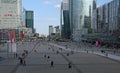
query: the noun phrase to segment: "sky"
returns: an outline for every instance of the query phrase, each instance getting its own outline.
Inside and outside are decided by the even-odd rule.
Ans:
[[[60,8],[61,0],[22,0],[22,7],[26,9],[27,10],[33,10],[34,12],[34,28],[35,28],[37,33],[41,34],[48,35],[48,31],[50,31],[48,29],[49,25],[57,26],[60,25]],[[97,3],[99,6],[112,0],[97,0]]]

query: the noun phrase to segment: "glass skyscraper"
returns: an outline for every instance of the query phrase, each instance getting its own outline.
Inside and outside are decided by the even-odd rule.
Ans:
[[[88,29],[91,28],[91,19],[92,13],[94,6],[94,2],[95,4],[96,0],[69,0],[69,10],[70,14],[69,12],[70,20],[70,26],[72,33],[73,38],[76,42],[77,41],[81,40],[81,36],[88,33]]]
[[[70,26],[69,13],[69,4],[68,0],[63,0],[61,6],[61,37],[66,39],[70,39],[71,34],[70,30]]]

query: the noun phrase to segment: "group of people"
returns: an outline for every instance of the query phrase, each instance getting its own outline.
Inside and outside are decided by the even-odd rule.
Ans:
[[[69,69],[72,68],[72,63],[70,62],[69,61],[68,66]],[[51,67],[54,67],[54,63],[55,62],[51,61],[50,62]],[[46,56],[49,60],[50,56],[47,56],[45,53],[44,57],[46,58]],[[74,54],[74,51],[71,51],[71,54]],[[56,53],[58,54],[59,52],[57,49]],[[60,48],[58,49],[62,51],[62,48]],[[50,50],[52,48],[49,47],[48,49]],[[67,53],[67,56],[69,56],[69,53]],[[54,51],[53,48],[52,51]],[[53,47],[54,47],[54,46],[53,45]]]

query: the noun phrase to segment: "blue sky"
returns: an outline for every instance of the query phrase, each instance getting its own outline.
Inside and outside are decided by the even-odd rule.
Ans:
[[[27,10],[33,10],[34,12],[34,26],[37,32],[41,34],[46,34],[47,36],[48,32],[48,26],[51,25],[55,26],[60,25],[60,6],[61,0],[22,0],[22,6]],[[101,5],[108,2],[108,1],[112,1],[110,0],[98,0],[98,4]]]

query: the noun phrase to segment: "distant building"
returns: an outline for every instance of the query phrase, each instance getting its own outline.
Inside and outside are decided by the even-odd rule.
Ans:
[[[33,11],[25,10],[23,13],[23,26],[25,26],[27,28],[31,28],[33,33],[34,31],[34,12]]]
[[[55,29],[55,33],[60,33],[60,29],[59,26],[54,27]]]
[[[49,40],[51,38],[52,34],[53,32],[54,34],[54,29],[52,25],[50,25],[49,28]]]
[[[60,37],[60,29],[58,25],[57,27],[56,25],[55,30],[56,39],[59,39]]]

